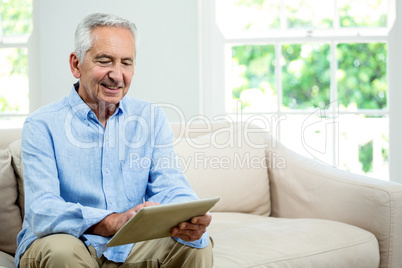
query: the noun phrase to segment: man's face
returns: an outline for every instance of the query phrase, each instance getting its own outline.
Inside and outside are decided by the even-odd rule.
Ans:
[[[134,38],[132,34],[128,29],[112,27],[100,27],[92,30],[92,35],[93,45],[87,52],[84,57],[83,63],[79,63],[80,86],[78,92],[82,99],[89,105],[93,104],[98,105],[102,103],[107,105],[116,104],[125,96],[129,89],[134,72],[134,55],[135,51]]]

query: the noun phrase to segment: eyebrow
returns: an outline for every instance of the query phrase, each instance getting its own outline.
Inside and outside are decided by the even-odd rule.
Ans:
[[[105,58],[114,59],[114,57],[104,54],[100,54],[102,55],[98,55],[94,57],[94,59],[98,59]]]
[[[100,59],[103,58],[113,59],[111,60],[115,59],[114,57],[106,54],[100,54],[102,55],[98,55],[93,58],[96,60]],[[133,61],[133,58],[131,57],[126,57],[121,59],[123,60],[121,61],[127,61],[125,60]]]
[[[129,57],[125,57],[127,58],[122,58],[122,61],[128,61],[126,60],[133,62],[133,58]]]

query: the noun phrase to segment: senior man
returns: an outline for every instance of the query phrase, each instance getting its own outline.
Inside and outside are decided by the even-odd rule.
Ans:
[[[206,229],[212,219],[209,213],[180,224],[171,231],[172,237],[107,248],[106,243],[141,207],[194,200],[198,199],[178,166],[172,146],[173,133],[163,112],[153,104],[126,96],[134,73],[138,37],[136,27],[132,22],[113,15],[96,13],[86,16],[77,27],[75,35],[75,50],[69,57],[71,72],[78,80],[68,96],[59,101],[41,108],[30,115],[24,124],[21,143],[24,174],[26,212],[22,230],[18,236],[18,247],[16,255],[16,265],[22,267],[117,267],[121,265],[131,267],[212,267],[212,247]],[[161,160],[170,165],[160,165]]]

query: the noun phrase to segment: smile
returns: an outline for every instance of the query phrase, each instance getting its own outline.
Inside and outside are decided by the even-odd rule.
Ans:
[[[116,90],[122,87],[116,86],[112,86],[104,84],[101,85],[107,88],[112,90]]]

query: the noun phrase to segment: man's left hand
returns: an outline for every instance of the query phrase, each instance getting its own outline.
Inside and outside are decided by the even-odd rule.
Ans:
[[[184,222],[180,223],[177,227],[172,228],[171,233],[172,236],[189,242],[194,241],[200,239],[202,235],[206,232],[206,229],[209,225],[212,219],[211,213],[207,212],[204,216],[201,216],[193,217],[190,222]]]

